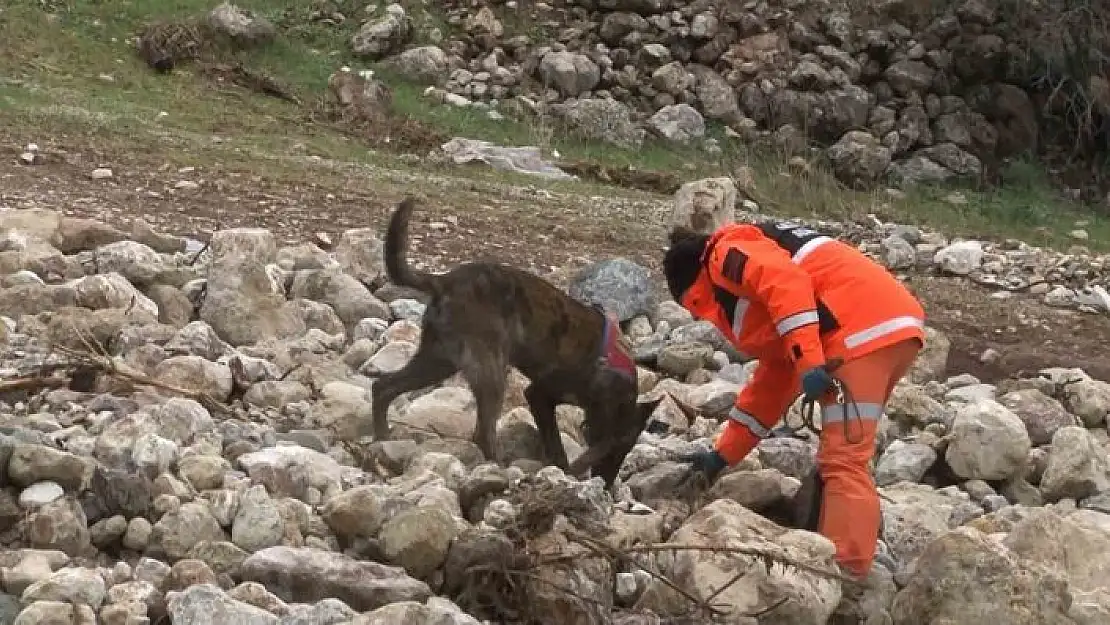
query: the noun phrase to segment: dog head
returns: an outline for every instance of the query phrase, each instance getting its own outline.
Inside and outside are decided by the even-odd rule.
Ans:
[[[590,413],[583,427],[589,448],[570,465],[569,475],[580,476],[588,469],[596,476],[601,477],[609,488],[613,485],[621,466],[658,406],[662,401],[663,397],[643,402],[636,401],[634,389],[629,398],[613,405],[614,410],[607,414],[603,411]]]

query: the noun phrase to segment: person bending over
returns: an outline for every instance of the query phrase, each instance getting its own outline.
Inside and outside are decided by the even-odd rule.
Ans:
[[[836,545],[836,560],[850,574],[866,578],[874,560],[880,524],[880,503],[869,465],[874,453],[877,425],[889,395],[924,346],[924,312],[920,303],[892,274],[852,246],[800,225],[785,223],[745,224],[727,223],[707,236],[682,227],[673,229],[663,264],[670,295],[696,318],[712,322],[740,352],[759,360],[749,381],[739,392],[726,425],[711,451],[697,453],[686,459],[712,482],[722,470],[741,461],[772,429],[799,394],[820,405],[821,429],[816,471],[824,484],[817,530]]]

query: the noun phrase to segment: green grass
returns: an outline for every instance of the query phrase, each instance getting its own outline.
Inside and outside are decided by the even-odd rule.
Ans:
[[[303,110],[289,103],[234,88],[217,89],[185,68],[167,76],[151,72],[136,55],[129,40],[145,22],[199,15],[216,4],[213,0],[10,0],[0,8],[0,122],[28,140],[58,134],[79,134],[155,154],[177,141],[211,149],[211,135],[229,137],[236,149],[279,156],[289,154],[293,145],[306,146],[306,152],[337,160],[418,167],[393,155],[371,152],[337,131],[309,123]],[[687,179],[731,173],[741,164],[751,167],[756,181],[753,197],[766,209],[784,215],[841,219],[877,214],[883,218],[935,227],[963,236],[1020,238],[1034,244],[1064,247],[1077,242],[1067,236],[1082,221],[1091,238],[1085,244],[1095,249],[1110,249],[1110,221],[1053,192],[1044,172],[1034,165],[1019,162],[1005,171],[1006,187],[988,192],[960,191],[967,203],[948,202],[953,188],[920,188],[896,198],[884,192],[847,191],[819,166],[802,173],[791,172],[779,156],[744,145],[712,128],[724,152],[711,156],[700,146],[672,146],[649,140],[640,150],[627,150],[563,135],[550,123],[522,123],[490,119],[484,110],[437,105],[422,95],[425,87],[404,82],[384,68],[374,69],[393,88],[396,111],[425,123],[447,135],[483,139],[506,145],[537,145],[560,152],[562,158],[671,173]],[[363,16],[363,2],[338,2],[348,19],[338,27],[310,21],[311,0],[240,0],[239,5],[264,15],[284,31],[274,44],[238,56],[249,67],[269,73],[307,100],[324,95],[328,77],[341,66],[367,67],[351,55],[348,42]],[[402,2],[414,17],[420,41],[433,26],[448,35],[444,16],[425,12],[430,5],[408,0]],[[473,168],[461,168],[455,176],[505,177],[531,185],[567,185]],[[538,32],[535,22],[516,16],[505,19],[506,33]],[[203,158],[244,159],[240,152],[217,147]]]

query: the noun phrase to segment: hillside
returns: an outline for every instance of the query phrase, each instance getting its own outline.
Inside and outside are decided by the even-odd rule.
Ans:
[[[736,214],[805,219],[860,245],[901,276],[925,304],[941,355],[907,383],[881,442],[887,544],[898,564],[867,603],[821,582],[819,573],[760,573],[720,599],[753,614],[793,592],[794,599],[763,618],[736,616],[729,623],[914,621],[916,613],[960,623],[959,601],[1016,623],[1106,624],[1110,600],[1095,588],[1105,557],[1086,568],[1048,553],[1105,552],[1110,472],[1106,417],[1110,390],[1110,199],[1106,163],[1110,92],[1101,64],[1069,67],[1048,92],[1012,67],[1013,44],[1040,14],[1007,12],[1010,3],[970,0],[930,11],[908,0],[855,10],[852,3],[615,0],[365,4],[348,0],[245,0],[234,7],[201,0],[10,0],[0,7],[0,263],[9,341],[0,364],[20,383],[0,399],[0,545],[0,625],[29,610],[90,623],[240,623],[476,623],[428,597],[446,595],[470,612],[524,610],[583,623],[659,624],[640,613],[682,605],[670,582],[707,595],[733,577],[730,567],[695,555],[650,557],[671,576],[651,577],[610,553],[569,574],[546,564],[519,577],[536,605],[513,603],[507,573],[480,578],[504,594],[474,597],[465,564],[447,558],[448,545],[478,558],[510,552],[595,554],[596,544],[544,524],[549,498],[586,517],[602,511],[621,545],[663,543],[670,534],[750,532],[745,546],[779,544],[784,530],[748,509],[770,514],[793,492],[813,449],[799,443],[763,446],[706,505],[677,496],[675,453],[708,441],[718,424],[709,413],[739,387],[744,369],[675,317],[648,306],[636,313],[638,350],[693,357],[693,365],[650,372],[650,379],[705,413],[688,425],[665,403],[670,432],[638,445],[627,461],[623,500],[540,471],[538,482],[517,482],[526,469],[490,469],[458,430],[473,419],[472,398],[454,385],[400,402],[414,426],[398,444],[357,449],[335,437],[368,409],[367,371],[408,352],[420,306],[354,270],[392,209],[406,193],[419,197],[412,255],[421,266],[439,270],[473,258],[496,257],[568,287],[593,262],[621,256],[649,270],[632,288],[664,295],[658,267],[676,200],[708,179],[735,191]],[[278,290],[303,317],[304,336],[239,346],[197,313],[212,279],[237,280],[228,263]],[[65,322],[105,340],[109,352],[150,377],[101,370],[93,389],[36,387],[56,356],[44,341],[68,333]],[[537,150],[515,163],[565,173],[547,178],[479,162],[455,163],[443,145],[476,147],[456,138]],[[518,461],[530,458],[535,428],[515,386],[501,438]],[[1098,45],[1104,13],[1061,12],[1059,23]],[[805,536],[774,557],[821,559],[824,547]],[[929,590],[943,577],[983,587],[975,597]],[[301,275],[336,271],[356,297]],[[265,228],[245,238],[257,245],[230,249],[228,228]],[[579,422],[560,419],[565,445],[583,445]],[[174,403],[132,391],[155,378]],[[998,603],[1011,597],[1039,607],[1023,617]],[[208,247],[223,232],[222,259]],[[204,620],[222,609],[235,621]],[[1057,542],[1037,542],[1059,526]],[[1007,533],[1005,549],[987,538]]]

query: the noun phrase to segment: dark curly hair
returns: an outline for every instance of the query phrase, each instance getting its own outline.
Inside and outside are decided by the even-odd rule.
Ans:
[[[676,301],[680,301],[683,295],[695,282],[702,266],[701,260],[710,237],[683,226],[679,226],[672,229],[669,235],[669,246],[665,254],[663,262],[663,270],[671,296]]]

